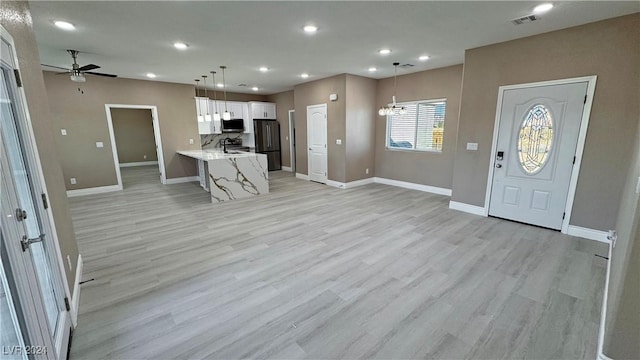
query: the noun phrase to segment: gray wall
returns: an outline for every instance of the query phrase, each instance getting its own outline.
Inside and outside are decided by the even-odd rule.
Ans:
[[[600,230],[606,230],[615,228],[617,213],[625,178],[617,175],[627,173],[630,164],[636,124],[640,114],[638,106],[640,77],[640,13],[465,51],[465,58],[458,137],[454,167],[452,200],[478,206],[484,206],[498,91],[498,86],[593,75],[598,77],[584,153],[570,224]],[[479,150],[474,152],[464,150],[467,142],[479,142]]]
[[[618,214],[618,219],[616,227],[618,231],[618,239],[612,252],[611,261],[611,268],[606,317],[607,321],[606,325],[604,353],[614,359],[640,359],[640,304],[640,217],[639,196],[636,192],[636,185],[640,176],[640,126],[636,132],[635,146],[632,152],[634,159],[627,175]]]
[[[407,101],[447,98],[444,130],[443,149],[440,153],[430,152],[396,151],[386,149],[386,117],[376,115],[375,164],[376,172],[374,176],[444,188],[451,189],[458,127],[458,116],[460,101],[463,65],[457,65],[400,76],[397,82],[397,100],[402,102]],[[386,78],[378,81],[377,92],[377,109],[390,103],[393,92],[393,78]]]
[[[157,157],[152,114],[151,110],[147,109],[112,108],[111,113],[119,164],[135,162],[158,161]]]
[[[51,133],[59,132],[52,123],[52,117],[49,110],[49,103],[41,69],[39,56],[28,3],[20,1],[1,1],[0,6],[0,20],[3,26],[14,39],[24,90],[27,100],[27,104],[48,193],[48,198],[56,228],[56,232],[63,258],[69,257],[73,268],[63,261],[70,292],[72,292],[76,274],[75,268],[78,257],[78,249],[66,194],[62,170],[60,165],[61,158]]]
[[[346,149],[346,177],[345,181],[348,182],[373,177],[375,173],[375,134],[376,124],[379,120],[377,115],[375,99],[376,99],[377,80],[348,74],[346,77],[346,114],[345,118],[346,124],[346,138],[342,141]],[[365,173],[368,167],[369,173]]]
[[[65,76],[58,76],[54,73],[44,71],[44,77],[50,104],[54,128],[51,133],[56,140],[61,155],[61,163],[68,190],[114,185],[117,181],[104,104],[150,105],[157,106],[164,159],[167,179],[197,175],[195,163],[192,159],[176,154],[177,150],[200,150],[194,98],[194,86],[190,85],[118,78],[88,77],[86,83],[79,85],[71,81]],[[69,177],[74,177],[78,180],[76,185],[69,184]],[[60,136],[60,128],[67,129],[68,136]],[[104,142],[104,148],[95,148],[96,141]],[[189,144],[189,139],[194,139],[194,144]],[[85,93],[78,91],[79,86]]]
[[[307,147],[307,106],[321,104],[327,104],[327,133],[328,179],[340,182],[346,182],[346,152],[345,148],[346,130],[345,116],[346,112],[346,74],[326,78],[294,86],[294,98],[296,129],[298,134],[296,150],[297,173],[308,174]],[[338,101],[329,101],[329,95],[334,93],[338,95]],[[342,145],[336,145],[336,139],[343,139]]]

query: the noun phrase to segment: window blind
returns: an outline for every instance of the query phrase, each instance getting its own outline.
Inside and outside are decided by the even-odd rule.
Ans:
[[[387,117],[388,124],[387,131],[387,146],[390,148],[435,151],[442,151],[442,145],[444,126],[444,122],[446,107],[446,100],[440,100],[434,101],[424,100],[410,103],[401,104],[407,109],[405,114],[395,113]]]

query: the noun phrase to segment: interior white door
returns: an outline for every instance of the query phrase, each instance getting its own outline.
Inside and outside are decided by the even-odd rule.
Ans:
[[[572,172],[574,166],[576,149],[588,82],[574,83],[505,90],[503,95],[489,210],[489,215],[553,229],[560,230],[562,226]]]
[[[308,151],[308,171],[310,180],[322,183],[327,183],[327,109],[326,104],[307,106],[307,129]]]

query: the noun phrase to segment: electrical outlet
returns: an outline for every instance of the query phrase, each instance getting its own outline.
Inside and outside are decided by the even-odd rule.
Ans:
[[[341,145],[342,144],[342,140],[340,139],[336,139],[336,143],[337,145]]]
[[[70,184],[74,185],[78,183],[77,182],[76,178],[70,178]]]
[[[366,168],[365,170],[365,174],[369,174],[369,168]]]
[[[147,160],[145,159],[147,159],[147,155],[143,155],[143,159]]]
[[[103,148],[104,146],[103,142],[96,142],[96,147],[99,148]]]
[[[65,129],[61,129],[61,135],[66,136],[67,134],[67,130]]]
[[[194,143],[194,139],[192,138],[189,139],[189,144],[193,145]]]

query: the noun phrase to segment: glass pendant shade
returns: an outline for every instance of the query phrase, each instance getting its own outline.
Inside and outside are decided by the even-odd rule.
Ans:
[[[220,114],[216,111],[213,115],[213,120],[216,121],[220,121],[221,119],[221,118]]]
[[[211,122],[212,120],[212,118],[210,114],[208,113],[206,114],[205,114],[204,118],[205,122]]]
[[[230,112],[226,111],[223,114],[222,119],[225,120],[230,120],[231,118]]]

